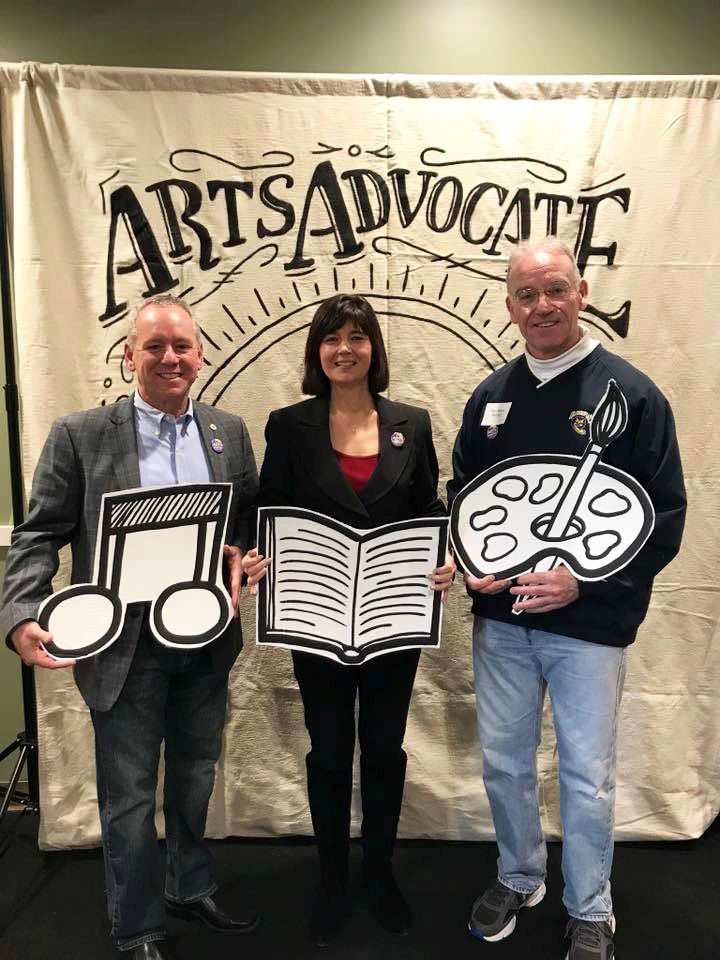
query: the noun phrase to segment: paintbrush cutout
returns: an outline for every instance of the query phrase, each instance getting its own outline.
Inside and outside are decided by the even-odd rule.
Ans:
[[[626,399],[615,380],[610,378],[605,392],[590,421],[590,440],[553,513],[543,534],[543,538],[550,540],[564,540],[571,531],[574,517],[582,500],[591,477],[597,466],[606,447],[624,432],[628,422],[628,409]],[[548,571],[554,569],[562,559],[557,556],[547,556],[536,562],[530,572]],[[520,595],[516,603],[530,599],[532,595]],[[524,611],[513,608],[513,613],[519,615]]]

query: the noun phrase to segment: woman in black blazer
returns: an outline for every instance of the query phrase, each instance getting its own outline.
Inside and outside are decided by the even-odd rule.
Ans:
[[[306,344],[302,390],[313,398],[271,413],[266,429],[266,453],[260,476],[259,505],[290,505],[313,510],[360,529],[417,517],[444,515],[446,510],[437,496],[438,468],[427,411],[378,396],[388,385],[387,357],[377,318],[369,302],[360,296],[339,294],[321,304],[312,320]],[[371,906],[382,926],[400,936],[409,932],[411,911],[393,877],[391,861],[401,807],[407,757],[402,748],[411,693],[419,658],[419,649],[389,652],[357,666],[344,666],[322,656],[293,651],[294,670],[302,696],[311,749],[306,758],[309,801],[320,861],[321,886],[311,914],[310,933],[317,946],[327,945],[338,935],[349,913],[348,864],[356,695],[359,700],[358,734],[361,751],[363,878]],[[264,574],[267,560],[251,550],[242,561],[251,589]],[[445,591],[453,578],[454,564],[451,559],[431,573],[429,587]]]

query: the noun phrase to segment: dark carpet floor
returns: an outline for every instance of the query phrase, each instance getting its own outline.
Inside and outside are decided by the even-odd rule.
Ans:
[[[304,840],[280,841],[233,840],[213,842],[224,904],[253,903],[262,911],[262,925],[251,936],[221,936],[201,926],[170,918],[170,944],[178,960],[304,960],[315,957],[343,960],[560,960],[565,956],[558,844],[551,844],[547,897],[539,906],[520,915],[515,933],[497,945],[475,941],[465,930],[471,901],[495,875],[495,847],[490,843],[400,842],[396,856],[396,876],[412,904],[416,922],[408,938],[394,938],[377,927],[358,890],[351,920],[340,942],[319,951],[307,941],[306,918],[314,891],[315,855],[313,846]],[[99,851],[41,854],[37,849],[35,817],[8,815],[0,832],[0,959],[5,960],[104,960],[119,956],[109,944],[104,906],[102,857]],[[618,960],[713,960],[720,957],[720,819],[700,840],[678,843],[618,843],[612,880],[617,921],[616,946]],[[353,847],[353,864],[356,875],[361,851]]]

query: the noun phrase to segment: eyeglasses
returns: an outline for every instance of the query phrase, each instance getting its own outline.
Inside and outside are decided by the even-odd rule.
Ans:
[[[576,290],[567,281],[557,280],[551,283],[541,291],[533,287],[522,288],[516,291],[511,295],[512,299],[524,307],[533,307],[538,301],[542,292],[547,299],[555,303],[561,303],[567,301],[573,294]]]

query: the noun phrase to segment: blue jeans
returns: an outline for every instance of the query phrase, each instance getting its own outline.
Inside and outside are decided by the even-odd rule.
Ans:
[[[546,850],[539,815],[536,753],[540,740],[543,699],[546,687],[551,700],[558,749],[561,815],[563,830],[562,872],[565,883],[563,901],[570,916],[588,920],[607,920],[612,914],[610,883],[613,843],[617,721],[625,670],[625,649],[600,645],[569,637],[476,617],[473,630],[475,685],[479,734],[483,757],[483,777],[492,812],[499,851],[498,876],[505,885],[526,894],[545,880]]]
[[[165,897],[187,903],[216,891],[211,872],[212,860],[204,835],[208,805],[221,746],[227,695],[227,673],[213,672],[210,655],[206,650],[180,651],[165,648],[143,632],[120,697],[109,711],[91,711],[95,732],[98,799],[103,842],[107,901],[113,939],[122,951],[165,936]],[[158,844],[154,820],[160,746],[165,741],[164,811],[166,835],[165,855]]]

